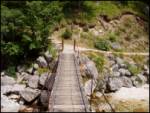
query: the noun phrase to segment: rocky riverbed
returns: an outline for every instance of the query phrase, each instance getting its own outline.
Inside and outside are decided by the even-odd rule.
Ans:
[[[51,72],[50,72],[56,63],[56,60],[53,59],[51,54],[47,51],[44,55],[38,57],[36,61],[31,67],[27,69],[23,66],[19,66],[17,67],[16,78],[9,76],[4,72],[1,72],[1,111],[4,112],[23,112],[44,111],[47,109],[48,103],[48,93],[47,88],[45,84],[47,79],[51,76]],[[48,69],[45,71],[41,72],[38,70],[45,70],[43,69]]]
[[[116,57],[112,55],[108,56],[104,56],[107,58],[107,64],[109,64],[107,70],[105,70],[106,72],[102,78],[100,72],[99,74],[95,64],[95,63],[86,56],[82,55],[84,56],[80,56],[81,67],[81,71],[83,79],[86,78],[84,82],[84,87],[86,94],[89,99],[89,101],[92,101],[92,107],[93,111],[111,111],[111,109],[109,105],[104,98],[101,92],[104,92],[110,102],[115,110],[116,111],[122,112],[129,111],[127,112],[140,111],[149,111],[149,68],[147,64],[143,64],[143,68],[137,73],[136,74],[132,72],[133,71],[129,69],[129,64],[133,69],[137,69],[139,65],[134,62],[128,61],[128,62],[123,59],[119,57]],[[93,98],[89,98],[91,94]],[[92,93],[91,91],[92,88]]]

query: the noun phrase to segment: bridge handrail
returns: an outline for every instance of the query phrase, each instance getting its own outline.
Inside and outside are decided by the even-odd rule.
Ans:
[[[75,62],[77,76],[80,88],[82,99],[85,106],[85,111],[88,112],[90,111],[89,107],[89,103],[86,97],[85,93],[82,82],[82,79],[80,75],[81,75],[79,69],[76,56],[74,54],[74,64]]]
[[[116,112],[115,111],[109,101],[105,95],[103,91],[101,92],[104,97],[104,98],[110,107],[112,112]],[[77,45],[74,45],[74,51],[77,52],[77,58],[81,57],[80,56],[79,48],[77,44],[78,43],[74,43]],[[93,79],[92,80],[91,93],[92,94],[93,84],[93,80],[94,80],[95,84],[97,81],[94,79]],[[90,102],[90,110],[92,111],[91,105],[91,100]],[[90,97],[90,101],[92,98],[92,95]],[[77,46],[77,50],[75,49]],[[87,65],[85,65],[86,67],[87,69]],[[91,71],[89,71],[90,73],[91,75]],[[80,58],[79,61],[80,63]],[[76,42],[75,40],[74,42]]]

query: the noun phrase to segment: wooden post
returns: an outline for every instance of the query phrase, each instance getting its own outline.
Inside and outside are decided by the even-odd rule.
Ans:
[[[74,38],[74,50],[75,52],[76,41]]]
[[[64,48],[64,39],[62,39],[62,52]]]

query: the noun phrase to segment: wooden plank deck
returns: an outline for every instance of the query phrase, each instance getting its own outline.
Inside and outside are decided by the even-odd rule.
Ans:
[[[86,99],[85,99],[86,97],[84,93],[83,88],[81,84],[81,79],[79,76],[79,71],[77,68],[77,63],[75,59],[74,53],[62,53],[61,52],[56,75],[56,76],[52,91],[51,90],[51,94],[49,98],[49,106],[48,108],[50,112],[88,112],[89,110],[88,103]]]

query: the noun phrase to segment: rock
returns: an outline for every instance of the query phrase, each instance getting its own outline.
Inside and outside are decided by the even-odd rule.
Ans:
[[[93,30],[93,34],[96,36],[100,35],[99,34],[99,32],[95,30]]]
[[[5,74],[5,72],[1,72],[1,76],[4,76]]]
[[[37,88],[38,87],[39,77],[40,76],[35,75],[33,76],[31,76],[28,82],[28,86],[32,88]]]
[[[24,80],[28,81],[31,76],[31,75],[25,72],[22,72],[21,75],[23,76],[23,80]]]
[[[44,86],[45,84],[45,82],[48,76],[48,73],[44,73],[42,74],[41,75],[39,81],[40,85]]]
[[[115,61],[115,59],[114,55],[110,54],[107,55],[107,56],[109,60],[114,61]]]
[[[106,81],[108,80],[104,79],[105,80],[101,79],[103,80],[98,80],[96,88],[97,91],[105,91],[106,89]]]
[[[16,84],[14,85],[9,85],[1,86],[1,92],[2,94],[13,93],[19,93],[19,92],[24,90],[26,86],[21,84]]]
[[[120,68],[122,68],[120,67],[124,65],[124,62],[121,58],[117,57],[115,60],[119,67]]]
[[[44,54],[45,58],[48,63],[52,60],[52,56],[49,51],[46,51]]]
[[[20,95],[12,94],[11,95],[7,97],[10,99],[20,100],[18,99],[20,99]]]
[[[121,49],[121,47],[119,43],[115,42],[111,43],[111,45],[112,49],[116,50]]]
[[[118,64],[122,64],[123,62],[123,60],[121,58],[117,57],[116,60],[117,65]]]
[[[33,107],[28,107],[23,105],[23,107],[22,105],[19,111],[20,112],[35,112]]]
[[[120,68],[124,68],[127,69],[127,65],[125,64],[120,64]]]
[[[121,76],[131,76],[131,74],[129,70],[122,68],[121,67],[118,71],[120,72]]]
[[[25,90],[20,92],[21,97],[25,100],[25,101],[30,102],[32,101],[40,95],[40,91],[36,89],[32,89],[28,87],[29,88],[25,88]]]
[[[138,74],[137,77],[141,80],[142,84],[145,84],[146,80],[147,81],[145,76],[141,74]]]
[[[149,69],[146,71],[144,71],[144,75],[149,76]]]
[[[114,62],[116,61],[112,60],[110,61],[109,62],[110,66],[112,66],[116,63]]]
[[[147,83],[149,83],[149,69],[146,71],[145,70],[143,74],[147,79]]]
[[[32,74],[37,75],[39,76],[40,75],[39,71],[34,71],[35,72]]]
[[[20,105],[24,105],[25,101],[21,98],[19,102]]]
[[[147,71],[149,69],[147,65],[144,65],[144,71]]]
[[[129,88],[133,86],[131,79],[125,76],[122,76],[121,78],[123,85],[121,86]]]
[[[80,56],[80,62],[81,64],[85,64],[89,61],[91,60],[86,56]]]
[[[100,98],[102,95],[102,93],[100,92],[96,92],[96,94],[95,95]]]
[[[86,75],[88,75],[93,78],[96,79],[98,78],[98,72],[96,67],[93,61],[89,61],[89,63],[88,61],[85,67],[85,71]]]
[[[24,77],[19,73],[17,71],[16,74],[17,78],[16,83],[21,83],[22,82]]]
[[[25,69],[25,66],[23,66],[19,65],[18,67],[17,65],[17,72],[21,73],[21,72],[25,71],[26,67]]]
[[[139,74],[136,76],[131,77],[131,79],[133,83],[134,86],[139,87],[146,83],[146,81],[147,81],[145,76],[141,74]]]
[[[27,68],[27,72],[30,74],[33,74],[33,70],[34,72],[33,67],[32,67],[28,69]]]
[[[38,56],[37,62],[40,67],[47,67],[48,64],[47,63],[44,57],[40,56],[39,58]]]
[[[112,111],[110,106],[106,103],[102,103],[98,105],[99,111],[102,112],[111,112]],[[114,109],[114,106],[113,107]]]
[[[112,75],[116,77],[119,77],[120,76],[120,72],[113,72]]]
[[[119,67],[118,64],[114,64],[116,65],[113,65],[111,69],[113,70],[111,71],[118,71]]]
[[[40,66],[36,63],[34,63],[33,67],[36,71],[39,67]]]
[[[44,107],[48,107],[48,94],[47,90],[44,90],[41,92],[40,99],[41,102]]]
[[[85,84],[84,88],[86,95],[89,95],[87,96],[91,95],[91,92],[92,94],[95,88],[96,88],[96,84],[94,80],[88,80]],[[92,93],[91,91],[92,88]]]
[[[18,112],[20,107],[20,105],[16,102],[15,102],[12,100],[11,100],[7,97],[1,94],[1,112]]]
[[[120,89],[123,85],[122,80],[118,77],[109,77],[107,84],[107,87],[109,91],[116,91]]]
[[[16,83],[15,79],[6,75],[5,76],[1,76],[1,86],[4,85],[14,85]]]
[[[56,60],[52,60],[49,64],[49,68],[52,69],[53,69],[55,65],[57,62]]]

